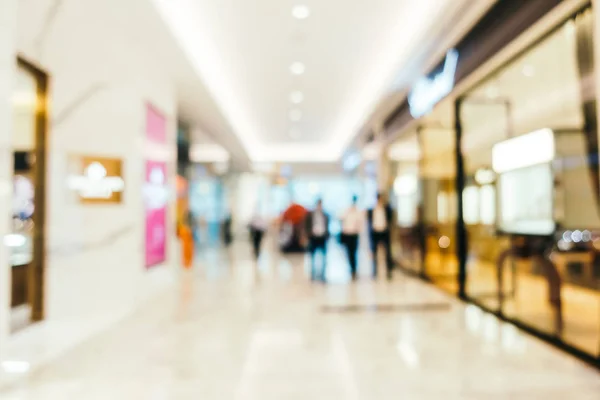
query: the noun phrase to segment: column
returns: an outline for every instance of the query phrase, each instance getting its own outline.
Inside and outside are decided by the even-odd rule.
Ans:
[[[0,0],[0,360],[4,360],[4,353],[9,332],[11,280],[11,267],[9,263],[7,248],[4,246],[3,239],[6,234],[10,232],[10,210],[12,203],[12,162],[13,158],[11,133],[12,129],[11,120],[11,103],[13,83],[13,76],[16,62],[15,49],[15,39],[17,0]]]
[[[377,184],[379,192],[388,194],[391,187],[391,183],[390,180],[393,179],[390,169],[390,164],[388,156],[386,140],[385,139],[385,131],[382,125],[378,124],[374,129],[375,137],[375,141],[377,144],[378,150],[377,165]]]

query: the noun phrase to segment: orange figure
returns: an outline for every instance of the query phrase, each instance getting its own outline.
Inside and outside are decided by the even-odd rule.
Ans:
[[[186,225],[181,224],[179,228],[179,236],[181,241],[182,249],[182,256],[183,264],[184,268],[189,269],[193,266],[194,248],[194,241],[192,231],[190,227]]]

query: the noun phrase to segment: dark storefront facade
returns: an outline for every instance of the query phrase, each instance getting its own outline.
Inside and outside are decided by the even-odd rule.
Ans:
[[[398,206],[397,258],[402,268],[533,333],[599,366],[600,357],[600,179],[598,171],[598,137],[594,56],[594,14],[590,4],[574,1],[569,2],[538,0],[526,1],[499,1],[429,75],[413,89],[408,98],[385,121],[386,132],[395,136],[387,152],[395,176],[392,191]]]

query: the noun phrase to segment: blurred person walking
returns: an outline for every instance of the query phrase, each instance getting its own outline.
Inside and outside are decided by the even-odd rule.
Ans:
[[[261,213],[259,207],[257,206],[254,214],[250,222],[250,232],[252,243],[254,255],[257,261],[260,255],[261,246],[264,235],[268,229],[268,223],[265,217]]]
[[[364,212],[357,207],[358,196],[352,196],[352,206],[345,211],[341,219],[342,223],[341,242],[346,249],[351,275],[353,280],[356,280],[357,276],[357,254],[360,234],[364,226],[365,221]]]
[[[378,270],[378,262],[377,251],[380,245],[385,248],[387,278],[391,280],[393,263],[391,251],[391,243],[390,232],[392,224],[392,209],[382,193],[378,193],[376,206],[368,211],[368,222],[373,262],[373,276],[376,277]]]
[[[308,249],[311,259],[311,280],[317,280],[316,272],[315,257],[317,252],[320,252],[322,256],[322,266],[320,279],[324,281],[326,280],[327,246],[327,241],[329,234],[329,218],[323,209],[322,200],[318,199],[315,209],[307,214],[305,220],[305,232],[308,238]]]
[[[222,237],[225,247],[227,247],[231,244],[233,239],[232,228],[232,216],[231,212],[228,208],[225,215],[225,216],[222,222]]]

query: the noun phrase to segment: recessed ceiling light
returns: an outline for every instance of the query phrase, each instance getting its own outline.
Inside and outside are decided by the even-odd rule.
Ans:
[[[303,20],[309,17],[310,15],[310,11],[309,7],[305,5],[299,4],[300,5],[295,5],[292,9],[292,13],[293,17],[299,20]]]
[[[300,91],[294,91],[290,93],[290,101],[295,104],[299,104],[303,102],[304,98],[304,96],[302,92]]]
[[[531,65],[525,65],[522,70],[523,75],[527,77],[531,77],[535,75],[535,68]]]
[[[290,70],[292,74],[297,75],[301,75],[305,73],[306,68],[304,64],[300,62],[295,62],[290,65]]]
[[[294,109],[289,112],[289,116],[290,120],[295,122],[299,121],[302,117],[302,111],[298,109]]]

